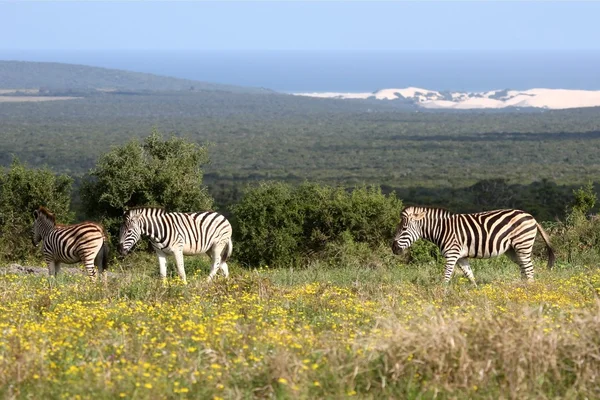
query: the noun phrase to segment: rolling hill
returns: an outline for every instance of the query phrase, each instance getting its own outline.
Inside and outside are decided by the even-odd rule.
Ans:
[[[152,74],[72,64],[43,62],[5,61],[0,60],[0,89],[36,89],[45,88],[53,90],[73,90],[77,91],[95,89],[130,91],[224,91],[238,93],[273,93],[270,89],[245,87],[204,82],[156,75]]]

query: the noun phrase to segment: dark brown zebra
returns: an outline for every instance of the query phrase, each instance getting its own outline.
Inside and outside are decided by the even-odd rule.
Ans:
[[[43,241],[43,255],[48,267],[50,276],[56,276],[60,269],[61,263],[71,264],[82,261],[90,278],[96,279],[96,264],[102,276],[107,277],[104,273],[107,269],[109,258],[109,249],[106,236],[103,228],[100,224],[92,222],[85,222],[73,225],[64,225],[56,224],[55,216],[46,207],[41,207],[33,213],[34,218],[32,244],[36,246]]]
[[[531,215],[523,211],[512,209],[497,210],[470,214],[454,214],[444,209],[421,207],[407,207],[403,212],[392,246],[394,255],[409,247],[418,239],[422,238],[431,241],[439,247],[442,254],[446,259],[444,282],[449,282],[457,264],[472,283],[477,285],[469,265],[468,258],[491,258],[505,253],[520,266],[522,277],[532,282],[534,272],[531,256],[536,235],[538,230],[546,244],[548,255],[548,268],[552,267],[555,257],[547,234]]]
[[[183,255],[208,253],[212,260],[211,270],[208,279],[211,280],[220,268],[226,277],[229,273],[226,261],[232,255],[232,229],[228,220],[222,215],[212,211],[184,213],[178,212],[168,212],[161,208],[151,207],[139,207],[125,211],[121,227],[119,245],[121,254],[126,255],[140,239],[143,236],[148,237],[152,246],[157,254],[159,262],[159,271],[162,278],[166,278],[166,255],[174,254],[178,273],[183,282],[186,282],[186,276]]]

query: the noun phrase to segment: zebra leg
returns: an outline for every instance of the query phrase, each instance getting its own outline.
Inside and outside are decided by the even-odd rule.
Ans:
[[[56,277],[57,272],[58,272],[56,267],[58,263],[56,263],[53,261],[47,261],[48,269],[50,278],[51,277]]]
[[[97,280],[96,271],[93,260],[89,260],[84,263],[88,276],[92,281],[96,281]]]
[[[534,281],[534,271],[533,264],[531,258],[531,246],[527,247],[529,248],[511,249],[506,254],[515,262],[520,266],[522,279],[524,279],[530,282]]]
[[[478,286],[474,278],[474,276],[469,264],[469,262],[467,258],[462,258],[458,260],[458,264],[461,269],[465,275],[474,286]]]
[[[220,243],[212,248],[211,253],[211,257],[213,260],[213,265],[211,270],[211,274],[213,277],[217,273],[219,269],[223,271],[223,275],[227,278],[229,275],[228,266],[226,262],[227,261],[223,261],[222,255],[224,250],[228,245],[228,239],[227,241]],[[212,278],[209,274],[209,279],[213,279]]]
[[[212,252],[213,254],[211,255],[212,261],[211,270],[207,279],[209,282],[213,279],[217,272],[220,266],[220,262],[221,258],[220,251],[218,252],[217,253],[214,249]]]
[[[457,262],[457,258],[453,256],[448,258],[447,259],[445,267],[444,278],[444,283],[448,285],[452,276]]]
[[[219,267],[223,272],[224,276],[227,278],[229,275],[228,266],[226,262],[221,262],[219,266]]]
[[[186,275],[184,267],[184,262],[183,249],[179,249],[174,251],[175,258],[176,262],[177,271],[180,278],[184,284],[187,284]]]
[[[227,278],[229,274],[228,271],[228,267],[226,262],[221,262],[222,257],[221,256],[223,250],[227,244],[227,242],[222,243],[218,243],[212,246],[210,250],[210,256],[212,260],[211,270],[207,279],[210,282],[215,276],[219,269],[221,269]]]
[[[166,254],[158,250],[156,251],[159,263],[159,273],[162,280],[164,281],[166,280],[167,268],[167,263]]]

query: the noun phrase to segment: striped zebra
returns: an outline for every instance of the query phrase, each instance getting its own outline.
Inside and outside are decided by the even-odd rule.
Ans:
[[[61,263],[71,264],[82,261],[90,278],[96,280],[96,273],[95,264],[98,268],[101,276],[105,279],[109,258],[109,249],[106,236],[103,228],[100,224],[92,222],[84,222],[73,225],[64,225],[56,224],[55,215],[42,206],[33,212],[34,220],[32,232],[32,242],[35,247],[42,241],[43,256],[48,266],[50,276],[56,276],[60,269]]]
[[[166,212],[163,208],[149,207],[138,207],[125,211],[120,231],[119,247],[122,255],[126,255],[140,239],[142,235],[148,237],[158,257],[160,274],[162,278],[166,278],[166,255],[174,254],[178,273],[183,282],[187,282],[184,267],[184,255],[189,255],[206,253],[212,258],[211,270],[208,278],[209,282],[221,268],[226,278],[229,274],[226,261],[232,252],[232,228],[229,222],[224,216],[212,211],[187,213],[175,212]]]
[[[533,281],[533,265],[531,259],[532,250],[537,231],[539,231],[546,244],[549,259],[548,268],[552,267],[555,258],[548,235],[530,214],[519,210],[507,209],[468,214],[453,214],[443,209],[423,207],[407,207],[403,212],[392,246],[394,255],[409,247],[418,239],[423,238],[437,245],[446,260],[444,282],[449,282],[457,263],[469,280],[476,286],[474,277],[469,265],[468,258],[488,258],[498,256],[505,253],[520,266],[522,278]]]

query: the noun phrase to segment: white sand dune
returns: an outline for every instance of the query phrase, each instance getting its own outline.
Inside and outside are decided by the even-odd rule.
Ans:
[[[600,106],[600,91],[537,88],[522,91],[514,90],[501,91],[501,90],[482,92],[441,92],[412,87],[395,89],[397,88],[384,89],[373,92],[345,93],[329,92],[301,93],[295,93],[295,95],[326,98],[349,99],[366,99],[389,100],[406,99],[421,107],[443,109],[475,109],[517,107],[527,108],[529,107],[551,109],[562,109]]]

